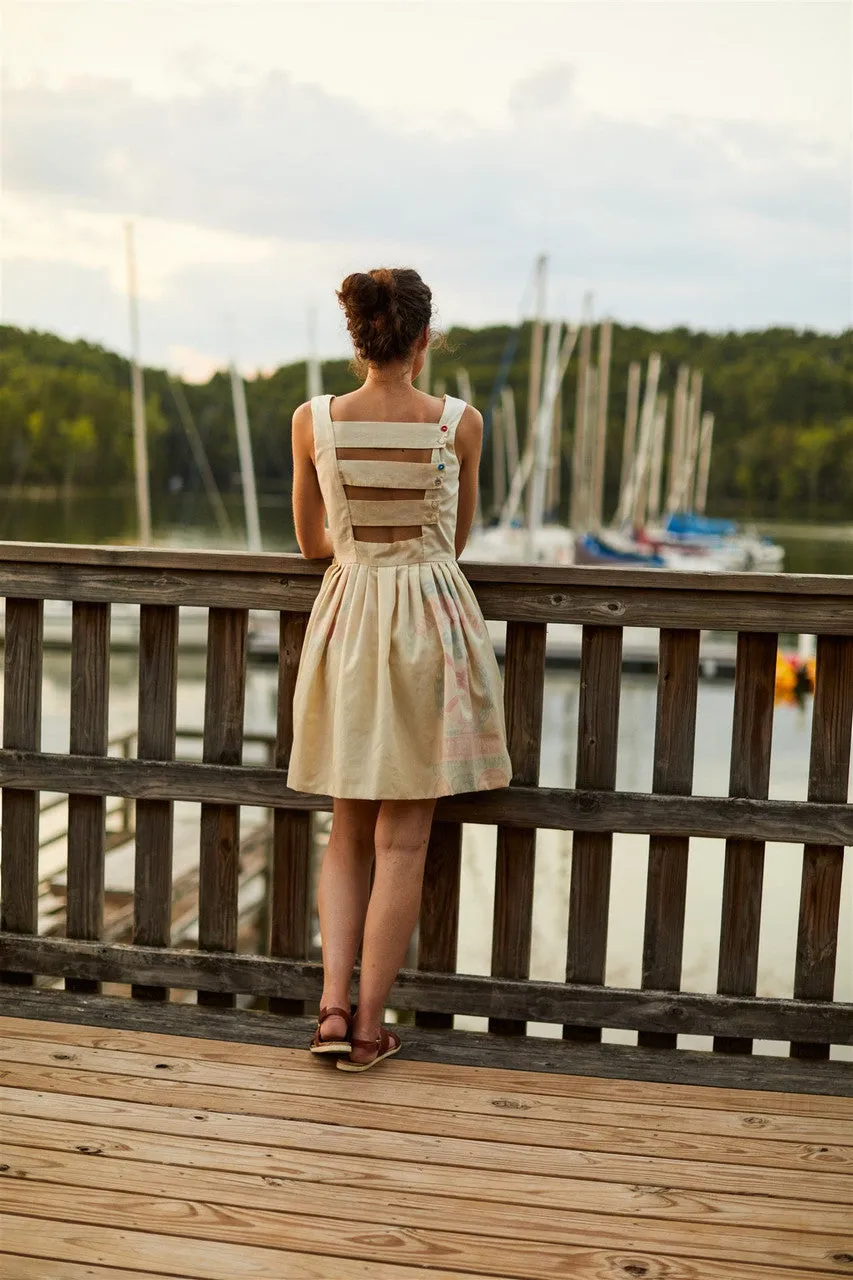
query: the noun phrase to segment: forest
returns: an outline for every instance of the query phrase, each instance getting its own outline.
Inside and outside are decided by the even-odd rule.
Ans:
[[[614,324],[606,464],[605,513],[614,511],[618,494],[628,364],[657,350],[662,358],[661,391],[672,391],[681,362],[703,371],[703,407],[716,415],[708,506],[708,514],[764,519],[845,520],[853,516],[853,329],[836,336],[778,328],[757,332],[711,334],[680,328],[657,332]],[[126,358],[93,344],[0,325],[0,484],[1,488],[131,486],[133,460],[129,365]],[[151,489],[201,489],[201,480],[178,407],[181,388],[219,486],[224,493],[239,487],[230,382],[226,369],[205,383],[174,387],[166,371],[147,367],[144,372]],[[503,325],[476,330],[453,327],[432,355],[432,382],[457,393],[456,373],[461,365],[470,374],[476,405],[486,411],[503,358],[513,353],[508,379],[515,391],[519,424],[525,423],[531,337],[529,322],[518,331]],[[246,391],[259,491],[280,494],[290,486],[290,421],[293,410],[306,396],[306,365],[298,361],[246,381]],[[564,475],[568,475],[575,390],[576,360],[571,363],[564,383],[562,429]],[[357,384],[347,360],[338,359],[322,364],[324,390],[340,394]],[[486,511],[490,505],[491,470],[487,438],[481,474]],[[568,486],[563,483],[560,517],[566,519]]]

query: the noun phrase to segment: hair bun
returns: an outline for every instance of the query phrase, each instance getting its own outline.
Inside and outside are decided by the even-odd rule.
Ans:
[[[408,268],[381,268],[367,272],[355,272],[346,277],[336,295],[346,314],[347,326],[359,357],[372,363],[384,363],[405,358],[409,355],[419,335],[431,320],[431,291],[415,270]]]

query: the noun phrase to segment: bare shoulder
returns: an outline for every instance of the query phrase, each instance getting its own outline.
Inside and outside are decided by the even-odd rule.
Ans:
[[[310,402],[303,402],[294,412],[292,416],[292,440],[294,452],[313,457],[313,416]]]
[[[458,451],[465,452],[472,450],[479,450],[482,443],[484,424],[482,415],[472,404],[467,404],[458,423],[456,431],[456,439]]]

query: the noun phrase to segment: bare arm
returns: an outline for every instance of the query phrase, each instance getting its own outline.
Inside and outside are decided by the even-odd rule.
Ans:
[[[325,509],[313,455],[313,430],[311,406],[307,403],[302,405],[294,412],[292,422],[293,484],[292,502],[294,523],[297,540],[303,556],[309,559],[324,559],[333,556],[331,540],[325,526]]]
[[[458,424],[455,435],[455,450],[460,463],[458,508],[455,541],[456,555],[460,555],[466,544],[477,508],[478,477],[483,435],[483,418],[479,412],[470,405],[465,410]]]

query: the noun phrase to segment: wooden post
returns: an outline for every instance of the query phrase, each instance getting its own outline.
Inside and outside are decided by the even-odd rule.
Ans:
[[[204,763],[235,765],[241,764],[245,695],[245,672],[248,610],[216,607],[209,610],[203,753]],[[201,950],[234,952],[237,946],[239,855],[239,805],[202,803],[201,815],[198,942]],[[198,1004],[234,1007],[234,994],[199,990]]]
[[[608,320],[600,325],[597,373],[596,429],[591,480],[591,504],[590,527],[597,531],[603,526],[603,509],[606,454],[607,420],[612,342],[612,322]]]
[[[634,456],[638,421],[641,378],[641,366],[639,362],[632,362],[629,367],[627,389],[626,411],[620,484],[619,499],[617,506],[617,519],[627,519],[630,508],[628,504],[628,496],[634,462]]]
[[[769,786],[778,637],[773,633],[742,633],[738,634],[736,663],[729,796],[766,800]],[[756,995],[765,845],[763,841],[731,837],[726,842],[717,989],[720,994]],[[752,1053],[752,1038],[717,1035],[713,1043],[717,1052]]]
[[[434,821],[431,829],[425,868],[418,933],[418,969],[427,972],[456,972],[457,956],[461,871],[462,823]],[[417,1010],[415,1018],[417,1026],[433,1029],[450,1029],[453,1025],[453,1015],[429,1010]]]
[[[276,808],[273,815],[272,867],[270,897],[270,955],[299,959],[307,958],[309,947],[309,930],[312,911],[311,890],[312,814],[308,811]],[[284,771],[288,766],[293,742],[293,695],[308,618],[306,614],[281,611],[279,622],[279,649],[277,709],[274,766]],[[305,1002],[285,997],[270,996],[269,1011],[281,1014],[303,1014]]]
[[[607,792],[615,790],[623,630],[619,627],[584,626],[581,656],[576,785],[577,790]],[[566,980],[573,983],[603,985],[605,976],[612,850],[612,833],[574,831],[572,850]],[[584,1041],[600,1041],[601,1028],[567,1024],[563,1029],[563,1038]]]
[[[108,746],[108,723],[110,606],[102,603],[75,602],[72,608],[71,692],[70,701],[70,754],[106,757]],[[67,937],[98,941],[103,929],[105,830],[105,799],[104,795],[70,794],[68,802],[67,904]],[[97,992],[101,985],[93,980],[68,978],[65,985],[68,991]]]
[[[853,719],[853,636],[818,635],[808,794],[809,801],[845,803],[847,799]],[[843,846],[809,843],[804,848],[794,986],[794,999],[833,1000],[844,853]],[[829,1044],[796,1041],[791,1044],[791,1055],[799,1058],[828,1059]]]
[[[700,631],[662,629],[660,633],[660,651],[652,791],[657,794],[689,795],[692,789],[699,658]],[[680,987],[687,880],[689,837],[652,835],[650,839],[642,971],[642,987],[676,992]],[[678,1034],[666,1032],[640,1032],[638,1042],[642,1046],[675,1049]]]
[[[508,746],[513,767],[513,784],[537,785],[539,774],[545,669],[546,625],[538,623],[508,622],[507,627],[504,692]],[[500,825],[498,831],[491,973],[496,977],[526,978],[529,973],[536,838],[535,828],[514,828]],[[503,1034],[525,1034],[526,1024],[520,1021],[492,1018],[489,1022],[489,1030]]]
[[[6,750],[39,751],[41,742],[42,667],[43,663],[43,602],[39,600],[8,597],[5,603],[3,745]],[[38,932],[38,903],[39,791],[6,788],[2,798],[2,864],[0,868],[0,928],[5,932],[35,936]],[[9,971],[0,973],[1,980],[19,985],[32,985],[33,974]]]
[[[144,604],[140,608],[138,714],[138,758],[145,760],[174,760],[175,750],[179,610],[177,606]],[[134,913],[133,943],[142,946],[170,946],[171,932],[173,826],[173,804],[170,800],[138,799],[136,807]],[[166,987],[135,984],[132,988],[133,997],[161,1001],[168,1001],[169,993]]]
[[[714,424],[714,414],[706,411],[702,416],[698,472],[696,482],[696,492],[695,507],[697,514],[704,515],[706,510],[708,488]]]

